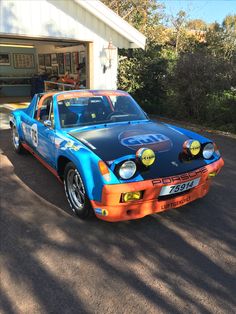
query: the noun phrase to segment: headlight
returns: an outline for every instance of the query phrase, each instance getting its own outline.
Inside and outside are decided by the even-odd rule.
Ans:
[[[136,201],[141,199],[142,197],[142,191],[135,191],[137,192],[132,192],[122,193],[121,196],[121,201],[123,202]]]
[[[137,158],[140,160],[143,165],[147,167],[152,165],[154,163],[155,159],[155,154],[153,150],[152,149],[144,148],[140,148],[136,153]]]
[[[212,156],[214,152],[214,147],[213,143],[209,143],[204,146],[202,154],[203,154],[204,159],[210,159]]]
[[[136,166],[135,162],[131,161],[125,161],[120,167],[118,172],[120,177],[123,179],[130,179],[135,174],[136,170]]]
[[[183,149],[186,154],[194,157],[198,155],[201,149],[201,145],[199,141],[191,139],[187,140],[186,140],[183,145]]]

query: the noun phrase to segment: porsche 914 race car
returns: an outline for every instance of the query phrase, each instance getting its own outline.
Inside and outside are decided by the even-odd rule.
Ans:
[[[206,138],[191,131],[171,125],[150,120],[147,115],[130,95],[124,91],[84,90],[71,91],[36,94],[27,108],[13,111],[10,118],[13,145],[16,152],[20,153],[24,150],[29,151],[61,181],[63,182],[67,199],[72,210],[81,218],[85,218],[94,213],[98,218],[108,221],[119,221],[140,218],[147,215],[182,206],[206,195],[213,177],[219,172],[224,163],[216,144]]]

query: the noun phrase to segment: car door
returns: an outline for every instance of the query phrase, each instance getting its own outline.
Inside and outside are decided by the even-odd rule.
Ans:
[[[54,118],[54,112],[53,108],[52,95],[43,95],[42,97],[36,106],[35,111],[33,116],[28,123],[28,127],[30,128],[29,132],[29,136],[27,142],[34,150],[41,157],[51,166],[55,167],[55,141]]]
[[[35,111],[38,106],[38,104],[42,95],[38,94],[36,94],[33,98],[31,102],[29,107],[27,108],[27,112],[21,116],[21,125],[23,134],[23,138],[26,143],[33,148],[34,148],[31,136],[31,132],[32,126],[35,122]]]
[[[53,105],[52,96],[48,96],[43,99],[37,111],[37,115],[35,121],[35,125],[32,126],[32,137],[35,142],[33,143],[37,145],[36,149],[39,155],[41,155],[51,166],[55,167],[55,139],[54,120]]]

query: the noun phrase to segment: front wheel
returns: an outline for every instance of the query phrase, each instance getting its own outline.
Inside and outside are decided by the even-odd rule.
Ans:
[[[83,182],[80,173],[72,162],[70,162],[66,165],[64,173],[64,186],[67,199],[71,208],[73,212],[81,218],[84,219],[92,215],[93,214],[93,210],[91,206],[90,202],[87,196]]]
[[[18,131],[15,125],[12,125],[12,140],[14,151],[19,154],[23,153],[24,151],[24,147],[22,146]]]

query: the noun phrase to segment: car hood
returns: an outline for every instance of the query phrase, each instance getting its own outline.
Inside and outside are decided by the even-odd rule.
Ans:
[[[191,137],[168,125],[151,121],[145,121],[143,122],[116,124],[117,125],[108,124],[101,128],[97,128],[81,131],[71,131],[69,134],[90,148],[93,152],[110,165],[114,162],[125,156],[134,156],[137,150],[143,147],[150,148],[155,152],[156,158],[154,164],[142,173],[143,179],[149,179],[157,177],[162,177],[184,173],[196,169],[205,165],[204,158],[195,159],[187,162],[180,161],[179,156],[183,149],[183,143]],[[196,133],[196,140],[198,136]]]

